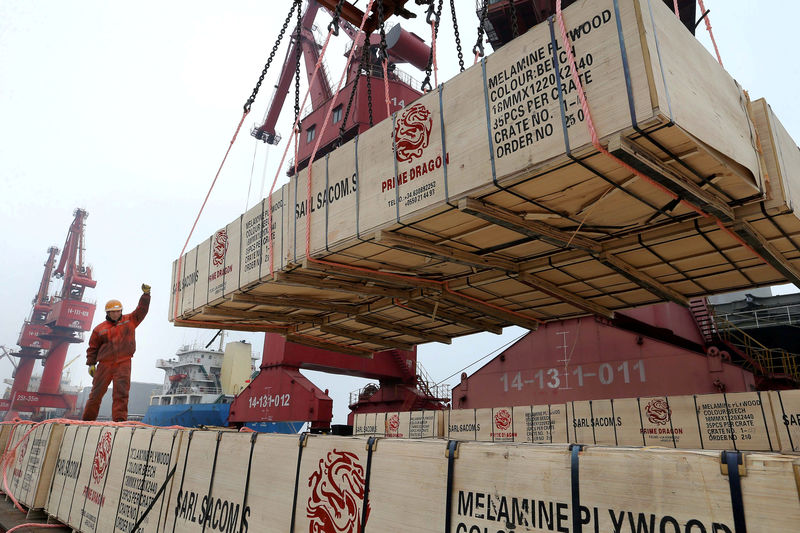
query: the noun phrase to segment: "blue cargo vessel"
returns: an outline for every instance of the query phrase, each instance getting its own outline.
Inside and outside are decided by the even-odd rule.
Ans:
[[[224,335],[220,340],[219,349],[200,348],[196,346],[184,346],[177,351],[175,359],[157,359],[156,366],[166,372],[162,394],[152,395],[143,422],[155,426],[177,426],[189,427],[212,426],[228,426],[228,416],[234,393],[245,387],[252,375],[255,370],[255,359],[248,343],[229,343],[223,352]],[[253,422],[245,425],[255,431],[271,433],[297,433],[304,428],[306,422]],[[239,384],[229,370],[223,378],[223,366],[227,356],[229,368],[236,367],[232,360],[237,357],[240,373]],[[244,363],[244,374],[240,371]]]

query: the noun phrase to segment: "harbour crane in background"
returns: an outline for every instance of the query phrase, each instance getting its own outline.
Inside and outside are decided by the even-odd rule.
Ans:
[[[18,342],[20,350],[12,354],[20,359],[9,398],[0,401],[0,410],[6,410],[8,418],[14,411],[33,412],[43,408],[58,408],[70,411],[75,409],[77,396],[60,392],[61,378],[69,345],[83,342],[83,332],[90,331],[96,304],[85,299],[85,289],[96,287],[96,281],[92,279],[92,269],[84,264],[84,225],[89,213],[79,208],[74,211],[74,218],[69,228],[63,251],[56,267],[55,259],[59,252],[56,247],[50,247],[39,289],[33,302],[33,308],[30,318],[25,321]],[[36,359],[43,359],[44,368],[38,391],[28,391],[32,370]],[[60,291],[52,296],[48,295],[52,278],[63,279]]]

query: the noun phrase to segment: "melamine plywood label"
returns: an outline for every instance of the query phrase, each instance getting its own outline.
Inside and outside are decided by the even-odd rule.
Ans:
[[[563,128],[571,129],[578,125],[582,138],[587,128],[582,124],[586,119],[578,97],[578,87],[571,74],[567,55],[557,24],[554,30],[555,39],[551,39],[550,29],[546,23],[534,28],[526,46],[510,46],[501,57],[487,59],[486,98],[490,111],[490,123],[494,154],[499,163],[516,155],[525,160],[531,150],[544,151],[536,157],[540,160],[556,155],[564,148]],[[613,43],[617,40],[615,18],[610,7],[596,5],[581,12],[572,11],[578,18],[566,16],[567,33],[571,43],[580,82],[586,92],[591,94],[592,87],[599,79],[604,86],[620,63],[619,50],[611,46],[599,46],[599,43]]]
[[[576,531],[570,504],[564,501],[528,498],[519,495],[460,490],[455,497],[457,501],[455,533],[503,533],[515,531],[517,527],[530,531],[554,531],[567,533]],[[656,532],[697,533],[733,533],[733,525],[712,521],[699,516],[687,518],[683,516],[635,510],[609,509],[580,505],[580,524],[585,532],[612,531],[622,533]]]
[[[264,210],[265,206],[263,200],[242,216],[242,242],[241,259],[242,285],[258,280],[262,257],[262,246],[267,243],[269,235],[265,230],[269,224],[268,221],[269,213]]]
[[[437,412],[410,412],[409,431],[409,438],[417,438],[434,437],[438,436],[437,419]]]
[[[525,413],[526,440],[540,443],[552,441],[552,432],[555,426],[555,423],[552,418],[552,414],[549,409],[532,409],[530,413]]]

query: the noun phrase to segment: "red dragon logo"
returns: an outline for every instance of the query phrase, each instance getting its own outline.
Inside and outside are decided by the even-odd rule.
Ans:
[[[402,162],[407,162],[421,156],[424,149],[428,146],[432,125],[432,115],[422,104],[415,104],[406,109],[400,116],[396,124],[394,135],[396,147],[396,160]]]
[[[92,466],[92,479],[97,485],[101,482],[110,462],[112,445],[112,437],[111,432],[105,432],[98,443]]]
[[[309,478],[308,484],[312,492],[307,504],[306,514],[309,519],[309,533],[360,533],[361,506],[365,491],[364,468],[359,464],[357,454],[334,449],[319,461],[318,469]],[[364,516],[369,515],[369,505]]]
[[[387,420],[388,428],[391,433],[396,433],[399,428],[399,414],[395,414],[390,417],[388,421]]]
[[[213,257],[212,261],[215,266],[219,266],[223,265],[226,252],[228,248],[228,240],[227,231],[224,229],[219,231],[214,235],[213,250]]]
[[[665,425],[669,422],[671,415],[671,411],[665,399],[658,398],[652,400],[646,405],[645,410],[649,421],[654,424]]]
[[[502,409],[496,413],[494,417],[495,423],[495,427],[499,430],[503,431],[508,429],[510,427],[512,419],[511,415],[507,409]]]
[[[18,446],[18,461],[22,462],[26,454],[29,441],[28,436],[25,436],[22,440]]]

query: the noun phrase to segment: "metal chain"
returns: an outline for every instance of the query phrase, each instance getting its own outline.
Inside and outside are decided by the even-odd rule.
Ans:
[[[370,34],[365,35],[365,49],[364,54],[366,58],[366,71],[367,75],[366,79],[369,120],[369,125],[371,128],[374,124],[373,111],[372,90],[371,85],[372,73],[371,56],[372,58],[371,46],[369,45],[370,39]]]
[[[443,0],[439,0],[435,14],[433,1],[429,6],[426,21],[429,25],[434,21],[434,34],[433,39],[437,39]],[[421,86],[422,91],[425,92],[432,90],[430,80],[432,72],[433,56],[433,47],[431,47],[426,68],[426,76]]]
[[[384,9],[383,0],[377,0],[378,16],[378,20],[380,32],[380,61],[388,61],[387,47],[386,38],[385,28]]]
[[[301,130],[301,126],[299,121],[300,109],[300,64],[302,56],[301,36],[302,28],[302,19],[301,10],[298,8],[297,15],[296,51],[295,66],[295,88],[294,101],[295,123],[297,123],[297,127],[298,135]],[[296,0],[299,3],[303,0]]]
[[[354,98],[362,72],[364,58],[368,52],[368,47],[363,47],[359,65],[354,80],[353,85],[344,114],[342,118],[342,123],[339,130],[339,135],[336,143],[336,147],[341,146],[345,132],[345,128],[351,109]]]
[[[295,9],[299,11],[299,7],[301,0],[295,0],[284,21],[278,37],[273,46],[267,61],[251,94],[244,105],[244,111],[248,114],[256,98],[270,66],[279,47],[292,16]]]
[[[487,18],[488,12],[488,4],[489,0],[484,0],[480,18],[477,30],[478,35],[475,46],[474,46],[472,51],[475,56],[483,57],[485,53],[484,48],[484,28],[485,22]]]
[[[331,31],[333,36],[339,36],[339,22],[341,15],[344,0],[339,0],[336,6],[334,16],[332,20],[329,24],[327,28],[330,32]]]
[[[510,3],[510,7],[512,22],[512,37],[515,38],[519,36],[517,13],[515,4],[515,0],[510,0],[509,5]]]
[[[465,71],[463,56],[461,41],[458,25],[455,6],[455,0],[450,0],[450,4],[452,16],[455,38],[456,42],[458,59],[459,59],[460,72]]]

